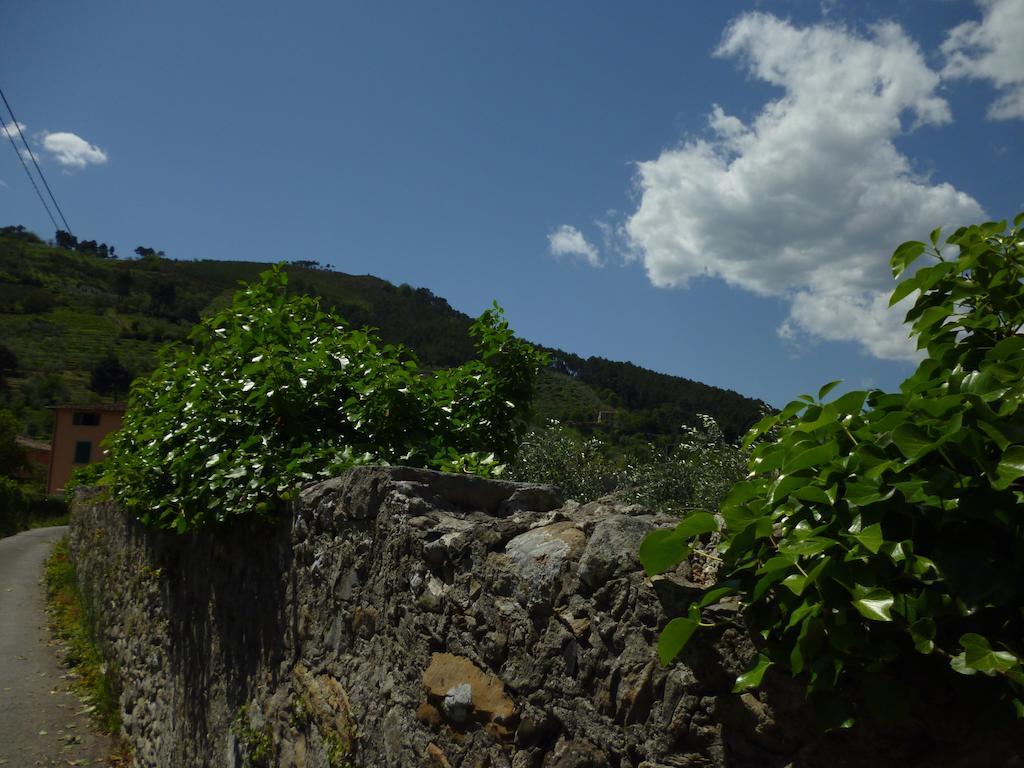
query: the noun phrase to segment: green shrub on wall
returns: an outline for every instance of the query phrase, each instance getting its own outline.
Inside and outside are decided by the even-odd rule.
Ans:
[[[684,426],[680,429],[679,442],[668,451],[652,444],[633,445],[623,450],[596,436],[583,437],[554,420],[528,433],[521,444],[515,462],[509,466],[508,477],[513,480],[549,483],[559,486],[567,498],[588,502],[610,494],[627,503],[637,503],[662,512],[680,514],[692,508],[717,509],[722,499],[734,483],[746,475],[746,452],[728,442],[714,419],[704,414],[698,414],[699,427]]]
[[[512,334],[497,305],[483,314],[471,327],[479,358],[459,368],[423,373],[413,355],[404,348],[384,345],[369,331],[349,329],[319,310],[316,299],[286,296],[287,276],[277,267],[234,296],[234,304],[196,326],[187,345],[170,345],[155,372],[133,384],[123,429],[111,439],[103,480],[117,499],[147,524],[181,531],[246,515],[273,516],[299,483],[329,476],[354,464],[396,463],[489,474],[510,458],[525,425],[537,371],[546,358]]]
[[[642,545],[641,559],[650,574],[663,573],[688,555],[698,536],[721,529],[719,582],[663,630],[659,644],[661,659],[668,664],[702,624],[702,610],[724,598],[737,595],[750,625],[764,640],[755,666],[737,681],[737,689],[757,686],[770,665],[803,679],[811,693],[856,693],[885,706],[899,695],[891,683],[913,653],[941,657],[959,674],[995,677],[1020,715],[1024,680],[1024,245],[1020,215],[1008,232],[1005,221],[959,229],[940,249],[940,231],[933,232],[930,245],[916,241],[900,245],[890,262],[898,282],[891,304],[917,293],[906,320],[926,357],[896,393],[856,390],[824,403],[833,385],[824,386],[816,399],[805,395],[756,425],[748,437],[748,446],[776,429],[752,449],[750,478],[733,487],[718,518],[704,511],[688,516],[675,530],[652,533]],[[934,261],[908,277],[906,271],[924,254]]]

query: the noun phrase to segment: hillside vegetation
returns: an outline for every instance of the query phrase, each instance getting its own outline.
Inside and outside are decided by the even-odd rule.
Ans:
[[[141,257],[128,260],[102,257],[99,253],[56,247],[17,227],[0,229],[0,356],[6,347],[15,359],[4,374],[0,398],[18,415],[30,436],[47,437],[52,425],[46,406],[62,402],[92,402],[125,398],[122,373],[135,376],[153,370],[158,348],[170,341],[183,341],[196,321],[227,304],[241,281],[252,282],[269,266],[263,263],[219,260],[177,261],[140,246]],[[553,362],[540,376],[536,409],[538,420],[557,419],[587,436],[595,433],[617,444],[657,443],[667,446],[677,441],[681,425],[698,425],[700,412],[713,417],[731,441],[758,419],[765,404],[729,391],[622,363],[549,349]],[[474,355],[468,332],[471,319],[425,288],[396,285],[375,277],[350,275],[324,269],[312,262],[294,262],[287,267],[292,292],[320,297],[324,309],[355,326],[372,326],[385,343],[403,344],[414,350],[426,367],[461,365]],[[601,411],[615,413],[598,425],[597,418]]]

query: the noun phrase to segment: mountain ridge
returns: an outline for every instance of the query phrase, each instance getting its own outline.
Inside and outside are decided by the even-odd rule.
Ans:
[[[135,375],[147,372],[155,363],[157,351],[164,342],[184,340],[191,326],[204,314],[227,303],[240,282],[252,281],[271,264],[251,261],[170,259],[149,248],[138,248],[139,259],[117,259],[89,240],[84,251],[54,245],[19,227],[0,228],[0,340],[18,359],[5,400],[22,416],[30,436],[44,436],[49,432],[47,406],[61,400],[98,401],[112,398],[93,391],[91,375],[101,359],[112,355]],[[768,405],[730,390],[596,356],[586,357],[537,344],[552,355],[552,365],[542,373],[537,404],[538,417],[569,423],[583,433],[600,432],[617,442],[646,441],[670,443],[682,424],[696,425],[698,412],[713,416],[731,440],[743,433]],[[373,275],[351,275],[302,260],[286,263],[290,290],[320,297],[323,308],[355,327],[372,326],[386,343],[409,346],[427,367],[458,365],[474,352],[467,331],[472,319],[427,289],[395,284]]]

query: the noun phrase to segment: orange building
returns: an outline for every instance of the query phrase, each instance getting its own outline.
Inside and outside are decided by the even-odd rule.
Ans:
[[[64,405],[54,407],[54,428],[47,486],[48,493],[53,494],[62,492],[74,469],[80,466],[101,461],[104,455],[99,443],[107,435],[122,428],[124,405]]]

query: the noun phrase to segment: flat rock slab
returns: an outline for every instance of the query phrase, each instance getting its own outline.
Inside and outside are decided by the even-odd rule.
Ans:
[[[38,766],[104,766],[113,746],[110,738],[94,733],[82,703],[70,692],[65,670],[61,665],[49,633],[44,606],[44,588],[41,582],[43,562],[67,529],[62,526],[27,531],[0,540],[0,765],[20,768]]]
[[[454,700],[461,695],[466,697],[464,704],[487,720],[507,720],[515,713],[515,705],[507,694],[500,679],[493,674],[480,669],[469,659],[448,653],[434,653],[429,666],[423,676],[423,684],[428,694],[436,698]]]

